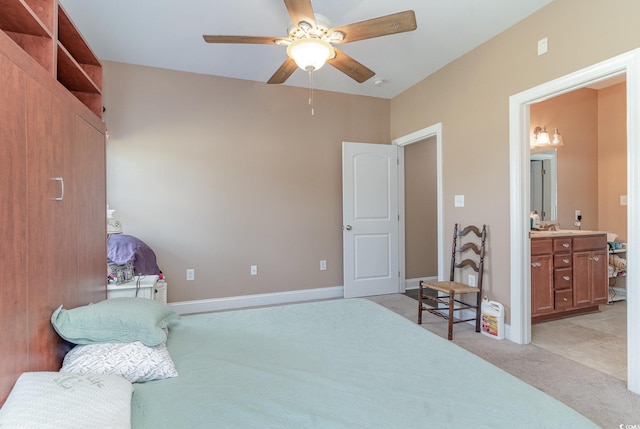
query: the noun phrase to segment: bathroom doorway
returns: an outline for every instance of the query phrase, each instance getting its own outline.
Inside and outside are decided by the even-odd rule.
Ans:
[[[630,203],[627,207],[629,252],[631,261],[640,243],[640,205],[635,202],[640,191],[640,125],[637,120],[640,115],[640,49],[610,59],[514,95],[510,97],[510,175],[511,179],[510,196],[511,230],[510,237],[511,259],[511,322],[509,336],[513,341],[525,344],[531,341],[531,294],[529,270],[530,258],[529,219],[529,150],[528,145],[530,138],[529,109],[531,104],[626,73],[627,79],[626,101],[628,118],[626,130],[628,155],[627,160],[628,175],[627,192]],[[634,363],[628,366],[627,386],[632,392],[640,393],[640,313],[640,298],[632,288],[627,297],[627,360]],[[640,268],[632,264],[627,271],[627,278],[630,284],[634,284],[634,279],[640,278]]]

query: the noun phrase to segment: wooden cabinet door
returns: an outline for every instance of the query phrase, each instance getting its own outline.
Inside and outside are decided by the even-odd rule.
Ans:
[[[0,75],[2,79],[0,86],[0,145],[2,152],[0,159],[0,246],[0,265],[2,269],[2,279],[0,283],[0,325],[3,329],[2,338],[2,352],[0,356],[0,404],[2,404],[19,374],[28,370],[28,349],[25,340],[27,321],[27,253],[26,249],[27,221],[25,214],[27,210],[26,187],[27,162],[26,157],[25,103],[26,75],[11,61],[0,53]]]
[[[592,254],[591,266],[590,268],[593,303],[598,304],[608,302],[608,253],[605,249],[601,251],[593,251]]]
[[[77,182],[76,188],[78,203],[78,215],[76,224],[78,231],[78,278],[80,286],[77,290],[80,295],[77,305],[106,299],[106,173],[105,136],[80,116],[75,116],[74,147],[75,171],[74,178]]]
[[[593,302],[591,282],[590,266],[591,252],[586,251],[584,252],[573,252],[573,274],[574,272],[573,296],[574,306],[578,306],[591,304]]]
[[[574,252],[573,256],[574,272],[574,305],[577,306],[595,304],[606,303],[608,299],[608,255],[606,250],[601,251],[579,252]]]
[[[29,367],[31,371],[46,370],[57,370],[60,363],[51,351],[56,349],[61,341],[48,322],[52,313],[61,303],[69,308],[68,296],[77,284],[77,235],[75,231],[76,216],[71,155],[73,124],[73,115],[45,88],[31,79],[27,79],[26,103],[27,121],[27,191],[29,232],[28,237],[29,331],[28,335],[29,349]]]
[[[539,255],[531,257],[531,307],[532,316],[548,313],[554,311],[554,302],[555,298],[553,284],[553,257],[550,253],[549,255]]]

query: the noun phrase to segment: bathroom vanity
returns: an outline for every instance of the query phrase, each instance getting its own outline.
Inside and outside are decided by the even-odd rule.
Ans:
[[[599,304],[606,304],[608,300],[608,254],[607,237],[606,232],[568,230],[564,231],[531,231],[531,305],[532,323],[537,323],[597,311]]]

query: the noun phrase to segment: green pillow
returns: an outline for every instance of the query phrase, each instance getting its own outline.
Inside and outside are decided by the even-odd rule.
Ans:
[[[166,341],[167,337],[166,328],[170,322],[180,317],[162,302],[143,298],[111,298],[110,299],[69,310],[64,310],[61,305],[52,315],[51,323],[58,334],[64,339],[75,344],[114,343],[126,343],[139,341],[148,346],[155,346]]]

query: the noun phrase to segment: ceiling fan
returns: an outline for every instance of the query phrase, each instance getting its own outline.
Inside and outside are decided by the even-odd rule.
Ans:
[[[320,68],[326,62],[360,83],[365,82],[376,73],[332,45],[345,43],[415,30],[417,26],[414,11],[410,10],[333,28],[326,17],[314,13],[310,0],[283,0],[291,18],[291,24],[288,29],[288,37],[237,36],[229,35],[203,35],[204,40],[209,43],[254,44],[273,44],[287,47],[287,59],[266,83],[277,84],[284,83],[298,67],[310,73]]]

